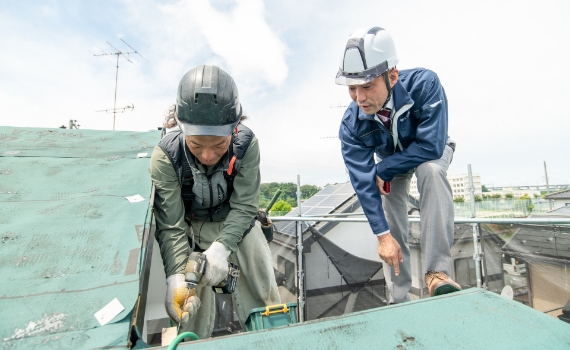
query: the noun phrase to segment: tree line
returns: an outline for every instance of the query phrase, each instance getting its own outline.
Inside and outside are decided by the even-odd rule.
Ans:
[[[290,211],[292,207],[297,207],[297,184],[290,182],[272,182],[270,183],[262,183],[260,186],[260,200],[259,207],[265,209],[279,188],[281,193],[278,199],[271,208],[272,211]],[[301,189],[301,199],[305,200],[311,197],[320,191],[323,188],[313,185],[303,185],[299,188]]]

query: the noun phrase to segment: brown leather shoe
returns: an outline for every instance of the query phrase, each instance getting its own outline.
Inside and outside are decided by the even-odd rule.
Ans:
[[[455,282],[444,272],[428,271],[425,276],[425,281],[429,291],[430,296],[436,296],[450,293],[460,291],[462,288]]]

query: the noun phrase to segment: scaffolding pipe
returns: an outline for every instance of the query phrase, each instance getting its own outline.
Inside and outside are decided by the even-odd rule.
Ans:
[[[458,224],[489,223],[492,224],[528,224],[551,225],[570,225],[570,218],[455,218],[453,223]],[[359,222],[366,223],[368,222],[367,218],[338,218],[318,216],[273,216],[269,218],[274,222],[283,221],[297,221],[320,222]],[[420,218],[416,217],[409,217],[409,223],[420,223]]]
[[[298,318],[300,324],[304,322],[305,307],[304,286],[303,251],[303,239],[302,224],[302,220],[298,219],[296,223],[297,231],[297,270],[298,286],[299,290],[298,295]],[[301,175],[297,175],[297,198],[298,218],[302,218],[301,201],[300,176]]]
[[[477,285],[478,289],[482,287],[481,257],[479,250],[479,241],[478,226],[477,222],[472,224],[473,233],[474,253],[473,258],[475,261]],[[471,164],[468,164],[468,168],[469,188],[470,192],[471,212],[472,218],[476,218],[475,195],[475,189],[473,183],[473,178],[472,173]]]

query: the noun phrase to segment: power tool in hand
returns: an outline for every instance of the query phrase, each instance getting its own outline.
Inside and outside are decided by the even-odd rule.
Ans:
[[[185,272],[185,279],[188,285],[189,289],[193,288],[199,284],[200,280],[206,269],[206,255],[198,252],[192,252],[189,257]],[[231,262],[228,262],[228,272],[225,278],[217,285],[212,287],[214,292],[222,294],[230,294],[234,292],[240,272],[239,267]]]

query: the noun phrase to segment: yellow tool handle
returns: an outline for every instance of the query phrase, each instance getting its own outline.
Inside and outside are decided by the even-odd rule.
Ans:
[[[286,304],[277,304],[279,305],[266,306],[266,311],[261,313],[262,316],[269,316],[270,314],[281,313],[287,313],[289,310]],[[282,307],[282,309],[278,309],[276,310],[270,311],[270,308],[279,308]]]

